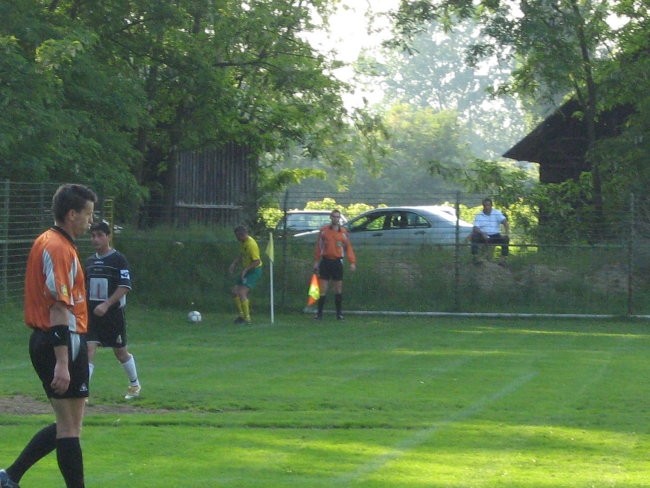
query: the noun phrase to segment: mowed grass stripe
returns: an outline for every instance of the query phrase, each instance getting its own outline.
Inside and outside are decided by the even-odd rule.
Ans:
[[[516,391],[531,380],[536,375],[532,373],[519,377],[507,384],[500,390],[488,396],[480,398],[473,404],[455,413],[450,417],[442,420],[426,428],[418,430],[399,442],[388,452],[357,468],[354,472],[341,477],[338,481],[346,483],[365,478],[369,474],[384,468],[390,463],[405,455],[429,441],[439,431],[459,421],[464,421],[481,413],[492,403],[505,397]]]

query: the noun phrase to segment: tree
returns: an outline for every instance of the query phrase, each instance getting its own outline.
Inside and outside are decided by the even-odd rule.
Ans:
[[[650,167],[648,163],[650,156],[650,140],[647,135],[650,131],[650,85],[647,74],[650,70],[650,20],[648,6],[640,2],[622,2],[615,12],[627,20],[617,33],[619,42],[612,61],[597,73],[597,81],[602,93],[606,94],[603,100],[603,108],[607,110],[624,110],[631,113],[620,136],[599,140],[592,152],[592,158],[598,161],[603,181],[603,192],[607,197],[608,206],[612,209],[628,209],[630,204],[630,194],[634,195],[638,208],[644,213],[645,221],[649,220],[650,212],[650,200],[647,190],[650,179]]]
[[[134,127],[139,117],[140,95],[137,84],[126,78],[116,76],[115,68],[100,62],[93,53],[97,48],[97,36],[82,25],[71,24],[66,17],[55,15],[43,5],[33,2],[1,2],[0,6],[1,88],[4,116],[0,126],[0,156],[3,177],[19,180],[40,181],[46,180],[63,181],[73,180],[92,183],[94,188],[106,193],[131,196],[128,201],[136,200],[141,193],[130,171],[129,162],[135,155],[126,129]]]
[[[467,49],[479,40],[479,29],[473,21],[467,20],[458,24],[453,31],[447,32],[439,22],[431,22],[411,40],[408,50],[390,43],[385,50],[384,62],[366,60],[362,66],[370,65],[372,78],[379,78],[385,87],[386,100],[397,100],[420,107],[432,107],[438,111],[451,110],[457,113],[460,121],[465,125],[473,153],[478,157],[498,157],[516,137],[523,135],[524,123],[522,115],[513,96],[496,99],[488,91],[498,83],[507,81],[512,65],[501,66],[493,57],[475,66],[466,63]]]
[[[73,178],[132,202],[152,193],[168,197],[177,151],[215,145],[232,140],[250,148],[254,155],[277,151],[297,143],[311,155],[329,155],[327,149],[347,127],[340,95],[343,85],[328,73],[333,65],[301,38],[301,32],[313,28],[313,15],[326,16],[331,1],[261,0],[255,2],[187,0],[168,2],[145,0],[110,0],[103,2],[4,0],[0,1],[0,45],[3,49],[1,79],[3,102],[17,123],[0,125],[0,157],[3,177]]]
[[[534,1],[486,0],[475,2],[471,0],[426,0],[416,1],[402,0],[399,11],[395,15],[396,27],[405,39],[419,29],[423,21],[438,20],[450,28],[460,20],[472,17],[480,23],[485,41],[474,45],[470,51],[470,60],[476,61],[487,55],[504,55],[516,59],[517,63],[510,80],[496,87],[495,92],[500,94],[515,93],[525,97],[532,97],[539,102],[554,102],[566,96],[574,96],[582,106],[589,147],[594,148],[596,141],[595,127],[600,98],[598,94],[594,71],[608,59],[608,50],[612,45],[614,33],[606,21],[608,15],[616,2],[605,0],[538,0]],[[592,159],[593,202],[596,220],[602,220],[601,167]]]

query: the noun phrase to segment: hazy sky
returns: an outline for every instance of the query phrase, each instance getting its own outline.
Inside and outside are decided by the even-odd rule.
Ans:
[[[336,14],[331,17],[329,30],[320,34],[311,35],[307,37],[314,46],[324,52],[332,50],[336,51],[338,59],[347,63],[353,63],[363,50],[372,50],[378,47],[389,35],[388,24],[379,14],[397,8],[400,0],[343,0]],[[358,87],[355,93],[343,98],[347,107],[354,107],[362,105],[362,97],[366,97],[370,103],[379,102],[383,94],[380,88],[375,85],[374,87]],[[350,66],[336,71],[335,75],[340,79],[347,82],[352,81],[353,71]],[[369,11],[375,15],[373,26],[369,25],[367,17]],[[375,30],[383,28],[383,33],[369,33],[370,26]]]

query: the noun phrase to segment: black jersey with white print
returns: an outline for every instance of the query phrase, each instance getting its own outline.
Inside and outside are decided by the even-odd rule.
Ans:
[[[86,260],[85,267],[86,285],[89,303],[91,310],[100,303],[108,299],[120,285],[129,289],[132,287],[129,266],[127,260],[123,254],[113,248],[107,255],[100,256],[95,253]],[[113,305],[113,308],[123,308],[126,304],[126,295],[121,298],[119,302]]]

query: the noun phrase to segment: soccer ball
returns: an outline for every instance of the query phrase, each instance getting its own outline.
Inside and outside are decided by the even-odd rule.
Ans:
[[[189,322],[196,323],[201,322],[202,318],[201,313],[197,311],[190,311],[187,316]]]

